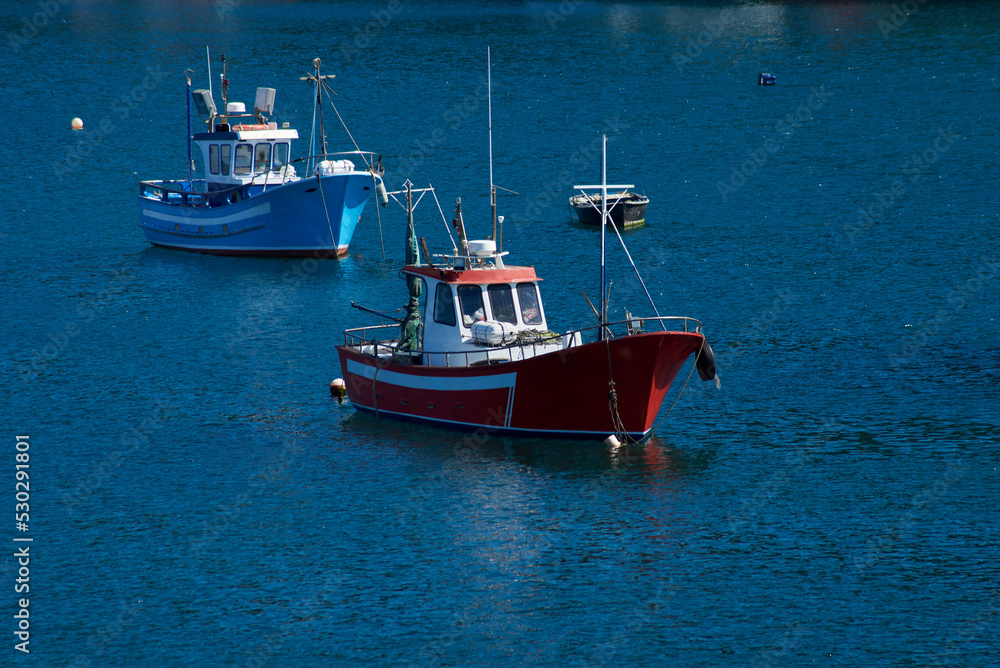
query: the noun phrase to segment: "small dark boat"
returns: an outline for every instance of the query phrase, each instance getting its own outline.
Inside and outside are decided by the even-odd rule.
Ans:
[[[627,190],[608,194],[608,212],[616,226],[620,228],[629,228],[644,224],[646,207],[649,201],[645,196]],[[589,225],[599,226],[601,221],[601,212],[602,204],[600,192],[588,195],[582,194],[574,196],[569,199],[570,206],[575,210],[580,222]]]

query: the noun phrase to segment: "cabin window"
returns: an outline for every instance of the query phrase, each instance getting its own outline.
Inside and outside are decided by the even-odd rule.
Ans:
[[[219,145],[215,144],[211,144],[209,147],[209,158],[210,174],[220,174],[219,151]]]
[[[253,147],[249,144],[242,143],[237,145],[235,153],[235,161],[233,174],[237,175],[245,175],[251,172],[253,160]]]
[[[519,283],[517,287],[518,300],[520,304],[521,314],[524,324],[529,325],[538,325],[542,324],[542,316],[537,291],[537,286],[533,283]]]
[[[457,324],[454,302],[450,285],[442,283],[438,283],[436,289],[434,315],[434,321],[446,325],[453,326]]]
[[[232,147],[228,144],[221,146],[221,174],[227,176],[230,174],[230,170]]]
[[[269,168],[271,149],[270,144],[264,143],[256,144],[255,151],[255,157],[254,172],[262,173],[267,172]]]
[[[517,320],[512,291],[510,285],[488,285],[488,290],[493,317],[496,320],[513,324],[517,324]]]
[[[461,308],[463,323],[464,327],[470,327],[473,322],[485,320],[485,311],[481,287],[477,285],[463,285],[458,287],[458,294]]]
[[[273,167],[276,171],[281,169],[284,165],[288,163],[289,149],[289,143],[279,143],[274,145],[274,154]]]

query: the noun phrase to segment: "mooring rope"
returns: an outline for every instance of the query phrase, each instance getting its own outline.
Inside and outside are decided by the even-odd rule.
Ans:
[[[617,395],[611,367],[609,340],[606,339],[609,367],[609,407],[616,436],[620,442],[636,444],[641,441],[630,437],[620,417],[617,406]],[[701,356],[705,342],[704,340],[696,355],[695,360],[683,385],[669,409],[653,427],[650,432],[656,431],[670,414],[682,395]]]
[[[366,165],[373,178],[373,184],[376,189],[376,199],[377,197],[377,183],[375,179],[374,166],[368,160],[353,137],[351,133],[332,100],[329,88],[325,82],[321,82],[330,104],[359,155]],[[381,248],[383,260],[385,260],[384,240],[382,229],[380,211],[376,207],[380,236]],[[327,214],[328,220],[330,216]]]
[[[317,186],[321,194],[321,198],[323,202],[323,206],[327,221],[331,239],[331,244],[333,248],[334,257],[338,257],[339,253],[337,247],[337,242],[332,231],[332,225],[331,223],[327,205],[325,201],[325,197],[321,181],[321,177],[317,172],[316,176],[317,180]]]
[[[377,401],[376,386],[378,373],[381,368],[379,364],[380,360],[378,360],[377,355],[377,348],[376,350],[376,357],[377,361],[375,367],[375,372],[373,376],[372,385],[372,391],[373,407],[375,414],[376,419],[379,419],[379,414]]]
[[[381,248],[383,260],[386,259],[385,255],[383,234],[382,230],[380,210],[378,199],[378,186],[374,172],[375,171],[370,171],[373,179],[373,185],[376,190],[375,196],[376,198],[376,210],[380,235]]]
[[[671,405],[667,412],[653,428],[651,431],[655,431],[663,423],[679,400],[685,389],[695,368],[697,368],[698,361],[704,348],[705,341],[703,338],[703,344],[699,349],[694,362],[682,387],[674,401]]]
[[[341,123],[344,129],[361,158],[365,163],[369,170],[373,170],[373,166],[368,161],[364,154],[361,150],[350,131],[343,120],[330,95],[329,85],[323,82],[323,88],[326,93],[331,106]]]
[[[610,339],[605,339],[608,360],[609,380],[609,409],[616,438],[622,443],[638,443],[637,440],[631,439],[620,417],[617,402],[617,394],[614,381],[613,376],[610,352]]]

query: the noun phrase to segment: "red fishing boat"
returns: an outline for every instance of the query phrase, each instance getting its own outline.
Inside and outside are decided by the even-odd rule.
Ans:
[[[688,317],[663,317],[656,313],[648,317],[628,316],[620,322],[608,322],[604,284],[604,227],[616,228],[603,207],[601,308],[596,326],[563,333],[550,332],[539,289],[540,280],[532,266],[509,266],[494,240],[467,240],[459,199],[454,224],[459,239],[453,254],[437,256],[420,261],[413,225],[412,185],[407,182],[408,243],[405,273],[410,296],[406,317],[393,323],[345,330],[345,340],[338,350],[346,393],[356,410],[373,415],[494,434],[556,437],[640,440],[648,436],[672,382],[690,356],[696,355],[695,366],[703,380],[716,380],[714,359],[699,321]],[[580,190],[613,188],[602,177],[603,186],[578,186]]]

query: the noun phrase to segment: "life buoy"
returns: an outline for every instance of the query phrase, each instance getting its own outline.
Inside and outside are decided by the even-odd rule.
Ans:
[[[716,365],[712,348],[706,339],[704,339],[701,351],[697,360],[697,367],[700,378],[704,381],[710,381],[716,378]]]

